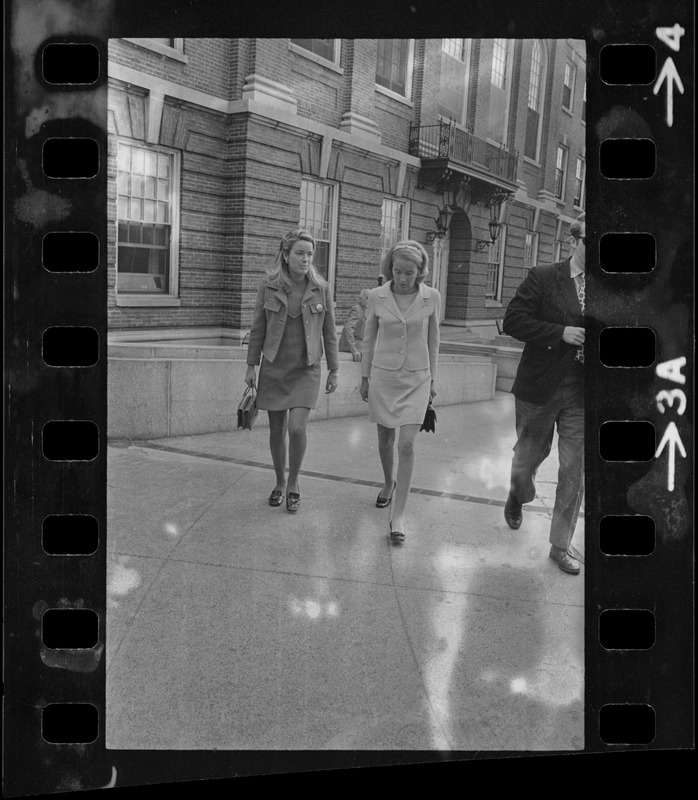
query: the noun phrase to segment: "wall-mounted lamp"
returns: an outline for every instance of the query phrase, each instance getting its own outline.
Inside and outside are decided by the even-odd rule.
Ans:
[[[426,235],[426,241],[429,243],[433,243],[436,238],[444,238],[448,232],[451,219],[453,215],[453,210],[447,206],[439,210],[438,216],[435,220],[437,231],[428,232]]]
[[[490,240],[478,240],[475,244],[475,249],[478,251],[482,251],[487,247],[494,244],[497,240],[501,226],[499,222],[491,219],[488,224],[490,235]]]

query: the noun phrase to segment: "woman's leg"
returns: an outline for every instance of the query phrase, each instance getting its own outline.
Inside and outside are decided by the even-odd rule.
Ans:
[[[404,531],[405,511],[410,491],[414,465],[415,441],[420,427],[417,423],[400,426],[397,448],[398,452],[398,464],[395,496],[393,500],[393,514],[391,524],[392,530]]]
[[[395,429],[385,427],[377,423],[378,444],[379,454],[384,475],[384,485],[380,492],[380,496],[386,498],[391,497],[393,491],[394,473],[394,453]]]
[[[270,427],[270,433],[269,440],[272,459],[276,476],[276,483],[275,490],[285,491],[286,487],[286,472],[287,450],[286,440],[288,411],[268,411]]]
[[[290,409],[288,421],[289,451],[288,491],[298,493],[298,478],[302,465],[307,445],[307,434],[306,430],[310,409],[301,407]]]

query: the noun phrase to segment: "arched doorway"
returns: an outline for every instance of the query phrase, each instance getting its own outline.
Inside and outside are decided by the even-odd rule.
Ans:
[[[460,208],[455,210],[451,220],[450,229],[450,241],[448,257],[447,283],[445,309],[445,318],[451,320],[465,320],[467,315],[467,305],[470,276],[472,245],[472,238],[471,225],[467,214]]]

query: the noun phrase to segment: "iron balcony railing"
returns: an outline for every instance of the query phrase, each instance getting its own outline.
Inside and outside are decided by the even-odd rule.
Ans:
[[[410,125],[409,154],[424,159],[446,159],[465,166],[471,165],[483,169],[492,175],[514,183],[516,179],[518,162],[518,154],[507,150],[504,146],[496,146],[449,122],[441,122],[435,125]]]

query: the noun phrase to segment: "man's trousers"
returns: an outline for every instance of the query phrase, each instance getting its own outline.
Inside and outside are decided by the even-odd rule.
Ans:
[[[564,379],[551,398],[544,406],[515,398],[517,443],[514,448],[511,475],[511,495],[522,505],[533,500],[535,496],[535,478],[539,466],[550,453],[555,428],[557,424],[559,461],[558,481],[550,533],[550,543],[567,551],[571,542],[583,496],[584,474],[584,400],[583,383],[577,376],[569,376]]]

